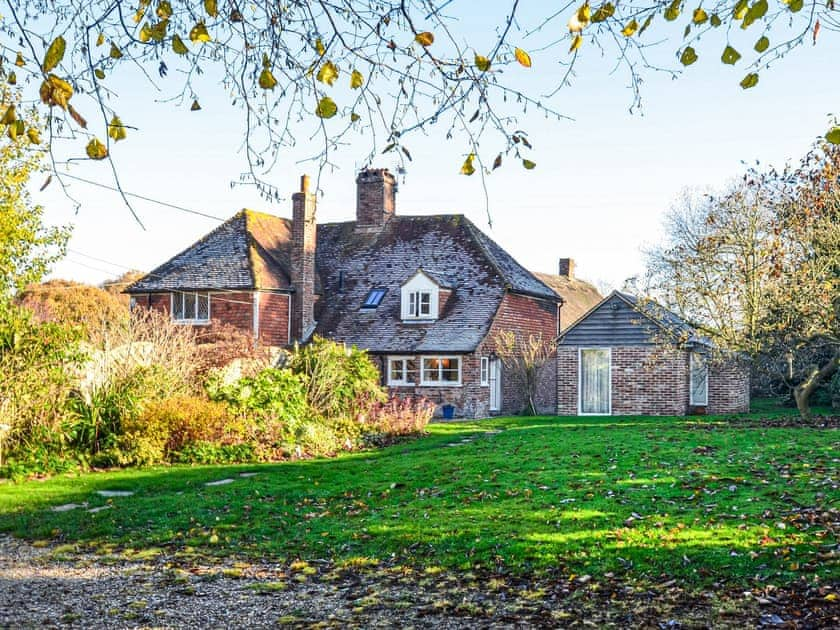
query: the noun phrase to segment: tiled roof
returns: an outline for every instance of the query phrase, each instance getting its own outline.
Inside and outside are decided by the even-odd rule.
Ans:
[[[556,294],[563,298],[564,302],[561,309],[561,330],[573,323],[601,301],[602,297],[595,286],[580,279],[559,275],[540,273],[533,273],[540,280],[554,290]]]
[[[474,350],[487,333],[506,290],[556,301],[558,296],[462,215],[438,215],[430,216],[393,216],[380,231],[357,231],[355,222],[317,225],[316,290],[321,296],[316,306],[317,334],[379,352],[468,352]],[[156,291],[272,288],[289,289],[291,221],[245,210],[128,288],[129,294]],[[421,270],[450,292],[442,317],[431,323],[402,323],[400,301],[402,284]],[[360,309],[370,289],[381,286],[388,289],[379,307],[372,309]]]
[[[501,278],[474,235],[477,231],[465,217],[458,215],[396,216],[378,233],[356,232],[354,222],[319,226],[316,263],[324,286],[323,306],[317,314],[319,334],[377,352],[471,352],[486,335],[504,293],[506,280]],[[452,292],[441,318],[431,323],[403,323],[400,309],[401,285],[421,269]],[[371,287],[387,287],[387,292],[378,308],[361,310],[361,305]]]
[[[243,210],[195,243],[127,288],[126,292],[133,293],[180,290],[243,290],[259,288],[266,289],[289,289],[289,244],[291,232],[289,220],[249,210]]]

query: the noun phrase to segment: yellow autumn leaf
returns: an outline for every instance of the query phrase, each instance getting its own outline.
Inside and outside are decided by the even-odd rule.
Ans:
[[[211,41],[211,38],[204,23],[203,22],[199,22],[191,29],[189,35],[189,39],[193,42],[207,42]]]
[[[626,37],[631,37],[638,29],[638,22],[633,18],[624,28],[621,33]]]
[[[217,4],[216,0],[204,0],[204,4],[207,14],[211,17],[216,17],[218,13]]]
[[[475,154],[470,153],[465,160],[460,170],[460,174],[469,176],[474,175],[475,169],[473,162],[475,158]]]
[[[197,99],[195,99],[192,104],[190,108],[190,111],[197,111],[201,110],[201,107]]]
[[[317,104],[315,112],[316,116],[323,119],[329,119],[336,115],[337,111],[337,106],[331,98],[326,96],[321,98]]]
[[[475,64],[478,69],[483,72],[488,71],[491,66],[491,61],[486,57],[475,53]]]
[[[23,67],[25,65],[25,61],[21,52],[18,52],[16,56],[15,65],[19,67]]]
[[[338,67],[331,61],[328,61],[323,64],[316,75],[316,79],[321,82],[331,86],[334,84],[339,75]]]
[[[22,120],[18,120],[8,125],[7,130],[7,136],[13,141],[17,140],[18,136],[23,134],[25,130],[24,124]]]
[[[33,127],[27,130],[27,137],[31,144],[36,144],[36,145],[41,143],[41,138],[39,129]]]
[[[7,83],[10,85],[16,85],[17,81],[16,73],[14,72],[10,72],[7,78]]]
[[[116,142],[126,138],[126,130],[120,119],[115,115],[114,115],[108,127],[108,136]]]
[[[359,71],[354,69],[351,74],[350,85],[351,89],[357,89],[363,86],[364,81],[364,77]]]
[[[120,49],[113,42],[110,49],[109,56],[113,59],[117,59],[122,58],[123,54]]]
[[[523,159],[522,163],[525,169],[530,170],[535,169],[536,163],[528,159]]]
[[[259,77],[258,82],[260,87],[266,90],[273,90],[277,84],[277,81],[271,72],[269,68],[264,68],[261,73]]]
[[[163,20],[169,19],[172,15],[172,8],[171,3],[167,0],[161,0],[157,6],[156,13],[159,18]]]
[[[361,116],[358,114],[354,112],[352,112],[350,117],[351,121],[352,122],[356,122],[360,120]]]
[[[434,37],[433,33],[426,31],[415,34],[415,41],[421,45],[425,47],[431,46],[434,42]]]
[[[62,36],[58,36],[50,45],[45,54],[44,60],[42,68],[44,72],[49,72],[59,64],[63,58],[65,53],[66,43]]]
[[[96,45],[97,47],[102,45],[103,43],[104,45],[105,39],[104,34],[100,32],[98,36],[96,41]]]
[[[530,56],[527,52],[520,48],[516,47],[514,53],[516,60],[523,66],[529,69],[532,65],[532,62]]]
[[[96,68],[94,71],[95,76],[100,80],[104,80],[106,75],[105,74],[104,70],[100,68]]]
[[[582,44],[583,39],[581,35],[577,34],[573,39],[572,43],[570,47],[569,52],[573,52],[580,48]]]
[[[315,49],[319,56],[323,56],[325,54],[326,50],[324,45],[321,39],[317,38],[315,44]]]
[[[105,145],[101,143],[98,139],[94,137],[89,142],[86,147],[86,153],[91,160],[100,160],[105,159],[108,155],[108,151]]]
[[[13,123],[17,120],[16,113],[16,105],[10,105],[6,110],[2,118],[0,118],[0,124],[8,125]]]
[[[183,41],[178,34],[175,34],[172,39],[172,48],[175,53],[179,55],[185,55],[188,53],[188,49]]]
[[[67,109],[68,103],[73,94],[73,88],[69,83],[53,74],[49,74],[47,78],[42,83],[39,90],[40,97],[43,103],[51,107],[57,105],[63,109]]]

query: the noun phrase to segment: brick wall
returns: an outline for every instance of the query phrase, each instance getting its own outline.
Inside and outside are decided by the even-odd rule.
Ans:
[[[425,397],[437,405],[437,415],[442,415],[442,406],[448,404],[454,406],[456,416],[471,418],[489,417],[489,403],[490,387],[480,385],[480,355],[476,354],[457,355],[461,358],[461,386],[448,387],[426,386],[419,385],[420,354],[408,361],[408,370],[413,383],[409,385],[388,387],[390,394],[399,397]],[[383,355],[371,356],[380,369],[383,385],[387,385],[387,356]]]
[[[261,343],[271,346],[284,346],[289,344],[289,315],[290,295],[279,293],[261,292],[259,302],[259,335]]]
[[[290,259],[290,278],[295,290],[292,299],[292,337],[299,340],[314,324],[315,290],[315,256],[317,236],[316,211],[316,196],[308,191],[308,177],[304,176],[301,181],[301,191],[292,195],[293,214]]]
[[[742,413],[749,411],[750,399],[750,365],[745,361],[719,359],[711,363],[709,369],[708,402],[707,413],[713,414]]]
[[[612,347],[611,365],[612,415],[686,415],[689,411],[689,353],[684,350],[645,346]],[[705,413],[739,413],[749,410],[750,371],[745,363],[717,361],[709,365],[709,403]],[[557,413],[561,415],[576,415],[578,407],[578,346],[559,346],[557,361]]]
[[[235,292],[210,292],[210,313],[211,321],[230,324],[249,334],[253,334],[253,302],[252,293],[248,291],[239,291]],[[171,307],[171,293],[156,293],[155,294],[141,295],[136,296],[136,308],[145,307],[168,314]],[[204,326],[199,325],[195,327],[203,330]]]
[[[549,341],[555,339],[558,322],[558,309],[556,303],[518,294],[506,293],[498,310],[488,334],[478,350],[478,356],[486,356],[495,350],[495,338],[502,330],[511,330],[525,340],[531,335],[541,334],[544,340]],[[503,380],[502,413],[520,413],[526,405],[525,390],[522,376],[503,366]],[[538,413],[553,413],[556,408],[556,381],[552,361],[548,361],[541,373],[537,389],[536,405]]]
[[[377,231],[389,219],[395,214],[395,205],[396,183],[394,176],[385,169],[365,169],[359,173],[356,180],[357,190],[356,229],[364,231]]]

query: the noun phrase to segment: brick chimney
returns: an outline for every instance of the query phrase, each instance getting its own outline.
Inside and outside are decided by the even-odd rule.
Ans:
[[[386,169],[363,169],[356,178],[357,189],[356,230],[361,231],[375,232],[380,230],[395,213],[395,198],[397,187],[395,177]]]
[[[291,282],[295,292],[292,297],[291,327],[292,335],[291,341],[303,341],[310,336],[315,324],[314,315],[315,289],[315,258],[317,225],[316,224],[316,195],[309,192],[309,177],[305,174],[301,178],[301,191],[292,195],[292,232],[291,255]]]
[[[574,279],[574,270],[575,264],[574,259],[570,258],[559,258],[559,269],[558,274],[561,276],[565,276],[570,279]]]

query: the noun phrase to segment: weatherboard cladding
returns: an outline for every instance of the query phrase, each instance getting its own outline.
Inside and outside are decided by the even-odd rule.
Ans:
[[[634,296],[614,291],[599,304],[573,324],[561,336],[560,343],[567,346],[596,347],[635,346],[660,344],[667,341],[705,343],[694,328],[673,313],[653,302],[648,301],[642,302]]]

